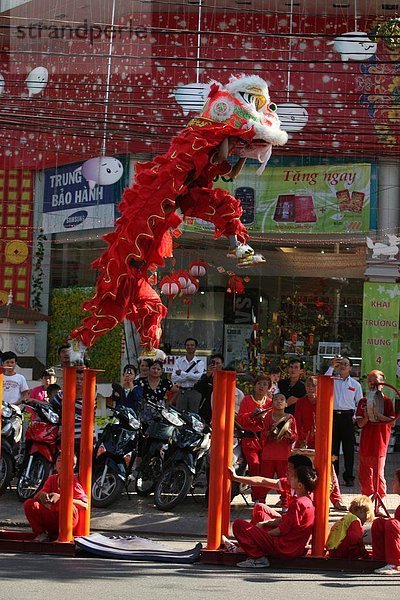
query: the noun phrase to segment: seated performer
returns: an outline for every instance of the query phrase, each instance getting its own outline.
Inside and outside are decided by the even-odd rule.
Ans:
[[[372,501],[368,496],[361,495],[353,499],[349,508],[349,512],[333,525],[331,529],[326,543],[326,547],[328,554],[331,558],[349,559],[368,558],[369,554],[365,547],[363,537],[364,533],[363,526],[366,522],[374,520],[374,513]]]
[[[238,551],[246,553],[250,558],[237,564],[242,568],[261,568],[269,566],[268,556],[275,556],[285,560],[306,554],[306,546],[311,536],[314,523],[315,513],[314,506],[310,496],[314,489],[317,481],[316,473],[311,467],[301,466],[296,469],[294,474],[291,478],[290,484],[296,493],[296,497],[290,505],[287,513],[283,515],[279,523],[274,519],[263,521],[254,525],[242,519],[238,519],[233,522],[232,530],[237,542]]]
[[[43,487],[33,498],[29,499],[24,502],[24,508],[25,514],[32,528],[34,534],[37,534],[33,541],[43,542],[57,539],[59,531],[60,484],[59,472],[61,467],[61,453],[57,459],[55,467],[56,473],[50,476],[46,481]],[[87,496],[77,477],[74,474],[73,507],[73,530],[75,531],[79,521],[79,510],[87,510],[88,506]],[[74,457],[74,468],[78,460]]]
[[[375,570],[375,573],[382,575],[400,575],[400,504],[395,511],[394,518],[388,519],[381,517],[376,518],[373,523],[371,529],[373,558],[377,560],[384,560],[388,563],[382,568]],[[400,468],[395,471],[393,485],[393,493],[400,495]]]

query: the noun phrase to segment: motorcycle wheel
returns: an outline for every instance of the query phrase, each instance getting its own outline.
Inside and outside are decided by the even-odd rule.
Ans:
[[[116,471],[108,466],[103,486],[102,486],[101,482],[105,466],[95,468],[92,487],[92,504],[96,507],[102,508],[111,505],[121,494],[124,488],[124,483]]]
[[[179,464],[165,470],[162,474],[155,488],[154,497],[156,507],[160,510],[167,511],[173,508],[185,499],[191,487],[193,480],[193,474],[184,463],[179,463]]]
[[[26,470],[29,463],[29,456],[24,462],[21,473],[18,479],[17,486],[17,493],[18,499],[22,502],[34,496],[43,486],[50,474],[52,467],[51,463],[45,459],[42,455],[38,454],[33,456],[29,477],[26,476]]]
[[[0,495],[2,495],[6,490],[9,484],[9,483],[13,476],[13,464],[11,456],[6,452],[4,452],[1,457],[0,462]]]
[[[149,463],[139,468],[135,482],[135,490],[138,495],[143,496],[147,496],[151,494],[154,490],[159,476],[161,472],[162,467],[162,463],[160,458],[154,457]]]

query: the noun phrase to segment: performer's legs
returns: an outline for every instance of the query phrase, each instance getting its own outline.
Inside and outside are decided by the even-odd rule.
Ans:
[[[385,476],[385,471],[386,455],[377,457],[377,464],[376,468],[378,484],[378,492],[382,499],[386,496],[387,488]]]
[[[274,542],[274,538],[268,535],[263,529],[253,525],[246,521],[241,519],[238,519],[233,522],[232,529],[234,535],[240,547],[245,551],[247,555],[253,558],[259,558],[266,555],[272,555],[277,554]]]
[[[280,478],[286,477],[287,474],[288,462],[284,460],[282,461],[277,461],[275,462],[275,466],[277,478],[282,479]],[[280,499],[282,507],[287,507],[287,498],[286,494],[282,492],[280,495]]]
[[[379,517],[374,519],[372,523],[371,530],[371,534],[373,557],[376,560],[386,560],[385,553],[385,525],[386,519]]]
[[[252,515],[251,524],[255,525],[259,522],[264,522],[281,517],[281,514],[273,508],[269,507],[266,503],[257,503],[253,508]]]
[[[359,452],[359,457],[358,476],[361,487],[361,493],[368,496],[372,495],[377,490],[375,489],[376,483],[374,474],[374,470],[376,466],[377,461],[375,457],[371,456],[365,456],[363,452]]]
[[[333,463],[331,469],[331,482],[330,501],[334,506],[338,505],[342,505],[342,497],[338,478]]]
[[[243,448],[243,452],[248,466],[249,476],[259,476],[261,471],[261,451],[257,449],[253,448]],[[257,500],[261,501],[265,500],[265,497],[267,492],[266,488],[254,486],[251,486],[251,495],[253,502],[257,501]]]
[[[396,519],[385,519],[385,559],[388,563],[396,566],[400,566],[400,522]]]
[[[52,534],[58,534],[59,526],[59,512],[56,510],[51,510],[44,506],[43,504],[36,501],[32,498],[24,502],[24,508],[25,514],[32,528],[32,531],[37,535],[46,532]]]

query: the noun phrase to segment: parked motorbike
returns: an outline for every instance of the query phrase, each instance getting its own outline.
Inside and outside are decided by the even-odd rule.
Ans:
[[[173,432],[171,441],[165,454],[163,469],[154,491],[154,499],[156,507],[160,510],[166,511],[172,509],[184,500],[189,492],[195,488],[203,475],[205,479],[207,463],[211,441],[211,428],[201,420],[199,416],[193,413],[181,412],[180,416],[184,421],[184,425]]]
[[[92,504],[97,507],[106,507],[113,503],[127,486],[132,478],[133,467],[137,454],[137,440],[140,427],[140,423],[133,409],[122,405],[110,409],[114,414],[117,420],[107,425],[100,436],[94,450],[93,480],[92,487]]]
[[[153,492],[158,479],[161,475],[164,456],[165,452],[168,448],[168,443],[174,431],[183,426],[184,422],[181,418],[179,413],[173,408],[164,408],[148,401],[147,404],[153,408],[156,414],[148,426],[143,437],[142,461],[138,469],[135,485],[135,489],[138,494],[142,496],[146,496]]]
[[[5,492],[10,482],[14,477],[16,473],[17,462],[19,454],[23,428],[23,424],[22,413],[20,407],[6,402],[2,403],[2,418],[1,441],[0,476],[0,496]]]
[[[232,465],[238,475],[242,476],[246,475],[248,468],[247,462],[242,449],[241,443],[245,432],[239,426],[235,421],[235,428],[233,448],[233,456]],[[250,487],[241,483],[232,481],[231,484],[231,502],[236,496],[240,495],[247,501],[244,494]]]
[[[25,453],[17,483],[17,495],[20,501],[24,501],[29,498],[33,497],[41,488],[51,473],[55,462],[56,455],[59,450],[59,432],[60,418],[58,414],[48,406],[44,404],[38,404],[33,408],[31,420],[25,433]]]

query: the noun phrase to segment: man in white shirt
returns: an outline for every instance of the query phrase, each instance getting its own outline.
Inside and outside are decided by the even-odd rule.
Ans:
[[[186,352],[186,355],[178,358],[175,363],[172,375],[172,382],[180,387],[180,393],[176,402],[176,408],[179,410],[187,410],[193,412],[198,412],[201,399],[201,393],[194,388],[195,384],[199,381],[204,372],[204,362],[194,357],[198,346],[198,341],[194,338],[187,338],[184,343]]]
[[[16,367],[18,358],[16,354],[10,351],[3,353],[2,357],[4,373],[3,378],[3,401],[8,403],[17,405],[21,404],[28,399],[29,391],[29,387],[24,376],[16,372]]]
[[[354,477],[353,473],[355,444],[354,425],[354,417],[357,407],[359,401],[363,396],[362,388],[358,381],[350,377],[350,373],[352,365],[350,358],[346,357],[336,357],[331,360],[331,365],[324,375],[332,375],[335,370],[340,378],[334,380],[334,398],[333,421],[332,446],[332,454],[339,457],[340,451],[340,443],[342,445],[345,468],[343,475],[344,484],[351,487],[354,483]],[[337,475],[339,475],[339,459],[334,464]]]

